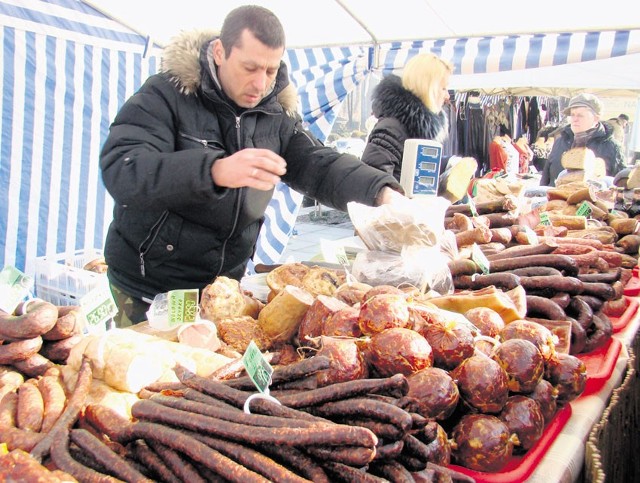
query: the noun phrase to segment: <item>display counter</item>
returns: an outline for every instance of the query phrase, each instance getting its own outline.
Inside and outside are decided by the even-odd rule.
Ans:
[[[526,481],[545,483],[552,482],[603,481],[606,474],[606,481],[639,481],[632,478],[613,478],[609,476],[612,471],[623,472],[628,475],[638,464],[637,451],[638,447],[637,408],[637,397],[632,396],[638,391],[638,384],[633,363],[636,363],[634,346],[638,342],[637,334],[640,324],[640,313],[636,313],[626,327],[614,335],[622,344],[621,350],[611,376],[597,392],[579,398],[571,403],[572,413],[568,422],[548,450],[543,459]],[[624,404],[616,403],[615,418],[610,417],[610,403],[620,398],[620,390],[624,392],[624,399],[631,399]],[[602,424],[599,436],[590,436],[595,426],[600,424],[603,416],[607,418]],[[624,447],[627,458],[615,451],[614,447]],[[621,386],[624,379],[626,386]]]

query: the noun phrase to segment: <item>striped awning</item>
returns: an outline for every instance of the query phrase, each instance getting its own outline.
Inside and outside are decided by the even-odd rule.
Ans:
[[[569,64],[633,54],[640,52],[640,30],[628,30],[585,32],[547,33],[524,35],[493,36],[391,43],[381,45],[377,54],[377,62],[375,69],[385,73],[399,72],[407,61],[416,54],[423,52],[431,52],[454,63],[454,75],[490,73]]]

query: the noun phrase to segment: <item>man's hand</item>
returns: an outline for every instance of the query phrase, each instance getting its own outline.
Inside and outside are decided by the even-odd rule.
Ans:
[[[280,177],[286,173],[286,162],[282,157],[269,150],[252,148],[246,148],[227,157],[216,160],[212,166],[211,171],[212,180],[217,186],[231,188],[249,187],[266,191],[272,189],[280,181]]]
[[[393,189],[388,186],[385,186],[379,191],[375,201],[375,206],[379,206],[385,204],[391,203],[394,199],[398,199],[400,197],[404,197],[404,195]]]

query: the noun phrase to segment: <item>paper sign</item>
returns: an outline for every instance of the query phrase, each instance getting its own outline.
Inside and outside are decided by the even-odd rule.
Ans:
[[[196,322],[198,311],[198,303],[199,291],[196,289],[189,289],[187,290],[173,290],[168,292],[168,319],[169,327],[174,327],[183,323]]]
[[[485,275],[490,273],[489,267],[490,263],[486,256],[480,249],[475,242],[472,247],[472,259]]]
[[[257,346],[254,341],[251,341],[248,346],[243,356],[242,361],[247,373],[257,388],[261,393],[268,394],[273,369],[264,357]]]
[[[108,284],[106,282],[100,284],[85,295],[80,300],[80,305],[86,319],[85,333],[100,334],[105,333],[109,327],[107,323],[119,312]]]
[[[9,314],[13,313],[20,302],[24,299],[29,296],[34,282],[33,278],[26,275],[14,267],[6,265],[0,273],[0,309]]]

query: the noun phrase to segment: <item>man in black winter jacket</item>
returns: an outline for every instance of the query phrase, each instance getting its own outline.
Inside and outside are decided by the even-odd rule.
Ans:
[[[260,228],[275,185],[281,180],[296,190],[327,205],[344,211],[349,200],[371,205],[389,202],[394,190],[402,190],[394,178],[360,162],[358,158],[325,147],[304,130],[296,110],[296,91],[289,82],[286,65],[281,61],[285,47],[284,29],[275,15],[262,7],[244,6],[233,10],[225,19],[219,38],[212,32],[184,33],[165,48],[161,72],[151,77],[123,106],[114,120],[99,159],[104,183],[115,202],[114,215],[105,243],[108,276],[120,309],[116,322],[120,327],[146,320],[146,310],[156,294],[175,289],[203,288],[221,274],[240,280],[255,249]]]

